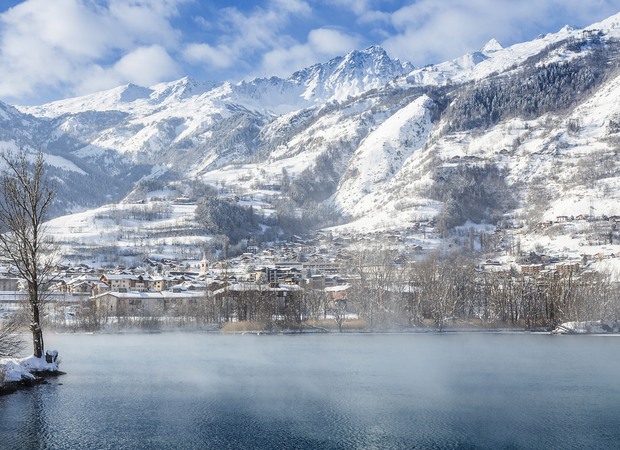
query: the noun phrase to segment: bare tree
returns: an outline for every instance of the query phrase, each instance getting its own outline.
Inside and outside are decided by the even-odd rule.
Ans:
[[[44,344],[41,323],[42,306],[45,299],[45,287],[51,276],[55,256],[53,243],[45,234],[44,220],[54,197],[54,192],[49,185],[44,168],[44,159],[42,153],[38,153],[31,164],[23,151],[17,155],[3,154],[2,158],[6,167],[0,179],[0,187],[2,195],[0,199],[0,254],[11,262],[27,286],[31,318],[30,328],[33,338],[34,356],[41,358],[44,351]]]
[[[351,251],[350,268],[353,274],[359,276],[359,283],[354,284],[353,295],[359,306],[359,313],[367,321],[371,332],[377,324],[384,327],[390,326],[393,313],[392,296],[393,285],[397,282],[395,262],[398,252],[392,249],[380,246],[366,248],[361,246]]]
[[[331,313],[338,327],[340,333],[342,333],[342,329],[343,325],[347,318],[347,303],[345,299],[340,300],[334,300],[330,302],[329,312]]]
[[[0,357],[8,357],[13,356],[21,350],[23,343],[18,333],[19,331],[20,325],[17,320],[10,319],[0,323]]]

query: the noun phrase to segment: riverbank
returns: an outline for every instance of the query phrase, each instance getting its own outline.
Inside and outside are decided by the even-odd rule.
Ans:
[[[46,383],[46,379],[64,374],[58,369],[59,361],[57,357],[57,352],[48,352],[45,356],[38,358],[32,355],[24,358],[0,358],[0,396],[12,393],[18,390]]]
[[[557,325],[551,334],[613,334],[620,333],[620,322],[607,320],[600,320],[596,321],[579,321],[567,322]]]
[[[86,330],[60,326],[51,330],[58,333],[86,333],[109,334],[178,332],[197,332],[219,334],[294,334],[317,333],[376,333],[380,334],[403,333],[419,334],[432,333],[536,333],[563,334],[620,334],[620,322],[609,320],[566,322],[552,326],[545,326],[527,327],[504,322],[487,323],[455,320],[446,322],[439,327],[430,322],[415,326],[396,325],[391,327],[377,326],[371,328],[367,322],[361,319],[348,319],[339,327],[334,319],[307,321],[297,324],[275,322],[245,321],[226,322],[221,324],[172,324],[154,321],[150,321],[148,326],[142,326],[129,322],[122,325],[118,324],[107,324],[97,329]]]

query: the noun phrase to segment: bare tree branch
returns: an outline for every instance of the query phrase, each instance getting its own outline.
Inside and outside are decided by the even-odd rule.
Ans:
[[[20,323],[16,320],[10,319],[0,322],[0,357],[8,357],[15,356],[23,348],[23,342],[19,334],[20,328]]]

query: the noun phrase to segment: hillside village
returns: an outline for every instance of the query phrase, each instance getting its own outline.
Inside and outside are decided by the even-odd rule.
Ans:
[[[49,290],[47,309],[47,326],[74,329],[92,329],[130,327],[196,327],[263,330],[268,329],[332,328],[379,329],[490,327],[509,327],[551,329],[561,320],[617,320],[620,314],[617,269],[620,265],[620,239],[617,228],[620,217],[576,215],[560,217],[534,225],[541,241],[531,248],[520,242],[523,223],[507,218],[502,227],[461,227],[448,244],[441,240],[433,222],[414,224],[410,227],[363,233],[337,228],[319,231],[308,237],[292,236],[289,240],[261,245],[247,245],[240,255],[228,258],[185,260],[147,258],[135,267],[93,267],[83,264],[59,267]],[[19,310],[20,280],[5,271],[0,280],[0,310],[6,318],[10,312]],[[526,316],[531,305],[514,301],[517,289],[527,290],[538,308],[531,318]],[[553,296],[581,304],[585,288],[589,293],[588,306],[570,310],[567,305],[556,307]],[[605,308],[592,307],[595,287],[607,286]],[[455,287],[440,310],[436,309],[438,289]],[[435,261],[434,273],[425,280],[424,269],[431,261]],[[490,280],[511,290],[503,293],[489,287]],[[458,278],[463,269],[471,279]],[[547,249],[539,243],[549,237]],[[437,272],[446,273],[447,278],[441,279]],[[461,267],[451,266],[457,259]],[[516,302],[508,307],[503,301]]]

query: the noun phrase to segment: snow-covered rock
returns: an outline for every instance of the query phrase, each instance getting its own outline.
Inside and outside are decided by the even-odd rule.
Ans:
[[[0,358],[0,374],[4,374],[4,380],[0,380],[0,384],[5,383],[18,382],[24,380],[32,380],[36,379],[36,374],[47,372],[53,373],[58,372],[58,368],[57,351],[47,353],[54,354],[53,362],[47,362],[46,357],[37,358],[33,355],[23,358]]]
[[[600,321],[592,321],[566,322],[561,324],[554,329],[552,333],[557,334],[595,334],[620,333],[620,323],[612,321],[598,320]]]

